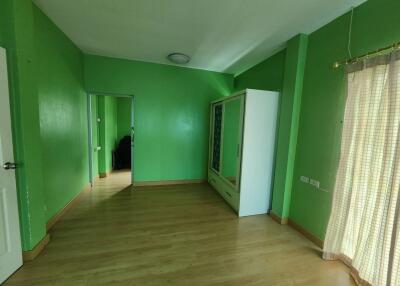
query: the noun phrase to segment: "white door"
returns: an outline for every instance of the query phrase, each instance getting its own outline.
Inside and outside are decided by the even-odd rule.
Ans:
[[[0,47],[0,284],[3,282],[22,265],[22,255],[19,224],[18,207],[14,169],[15,169],[12,140],[10,111],[8,81],[6,59],[6,54],[4,49]]]

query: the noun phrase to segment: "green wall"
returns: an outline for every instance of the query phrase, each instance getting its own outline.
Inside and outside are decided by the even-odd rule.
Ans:
[[[92,155],[92,176],[94,180],[99,174],[99,155],[100,151],[96,150],[98,149],[96,148],[100,146],[99,137],[99,131],[100,125],[97,120],[99,118],[98,107],[98,98],[96,95],[92,95],[91,98],[92,116],[91,120],[92,136],[92,151],[91,149]]]
[[[235,90],[238,91],[243,90],[247,88],[254,89],[277,91],[281,91],[283,86],[284,70],[285,59],[286,53],[286,48],[280,52],[274,55],[246,71],[235,77]]]
[[[39,101],[39,109],[42,155],[44,183],[45,208],[47,208],[46,216],[47,220],[53,216],[78,194],[88,182],[87,111],[87,105],[86,96],[83,85],[83,53],[34,5],[35,40],[36,46]]]
[[[1,47],[5,47],[6,46],[6,42],[7,24],[7,12],[9,11],[6,6],[7,6],[7,1],[1,1],[0,4],[0,45]]]
[[[88,181],[86,103],[83,85],[83,54],[30,1],[5,0],[0,3],[0,44],[7,48],[9,67],[13,132],[16,162],[21,166],[16,172],[19,201],[23,250],[31,250],[46,234],[46,221],[73,198]],[[206,177],[209,107],[209,100],[231,93],[234,79],[230,75],[145,63],[85,56],[87,85],[91,91],[137,94],[138,110],[136,117],[139,140],[137,146],[138,180],[193,179]],[[105,122],[106,129],[117,128],[116,120]],[[105,166],[111,166],[111,151],[105,160]],[[116,140],[105,142],[106,148],[112,148]]]
[[[135,181],[148,181],[198,179],[205,179],[207,175],[209,123],[209,104],[211,100],[230,94],[233,88],[233,79],[231,75],[199,70],[157,64],[85,55],[85,84],[89,91],[100,93],[114,93],[135,95]]]
[[[68,203],[87,181],[86,113],[83,89],[83,55],[38,9],[31,1],[3,0],[0,4],[0,44],[7,49],[10,89],[15,161],[20,165],[16,172],[23,250],[32,250],[46,234],[46,223],[49,218]],[[79,145],[81,138],[86,139]]]
[[[3,0],[0,5],[0,18],[1,24],[0,29],[2,45],[7,49],[8,66],[10,82],[10,98],[15,160],[19,167],[16,171],[16,180],[18,192],[22,242],[23,250],[30,250],[45,236],[46,230],[45,226],[46,222],[44,208],[42,150],[40,144],[35,144],[41,141],[39,119],[39,109],[37,79],[37,69],[34,26],[33,21],[34,14],[32,1],[25,1]]]
[[[332,194],[339,157],[341,132],[345,100],[345,83],[343,69],[336,70],[332,69],[332,64],[337,61],[348,58],[347,49],[348,30],[350,15],[348,14],[337,19],[309,36],[309,42],[301,109],[299,130],[290,213],[290,219],[299,224],[316,236],[323,240],[330,212]],[[361,6],[355,9],[352,42],[351,49],[354,57],[400,41],[400,23],[399,19],[400,1],[396,0],[370,0]],[[321,188],[327,189],[328,193],[321,191],[299,181],[301,174],[321,181]]]
[[[99,129],[99,133],[100,143],[101,149],[99,153],[99,173],[106,173],[112,171],[112,153],[116,146],[117,142],[117,98],[112,96],[97,95],[98,99],[99,107],[99,116],[100,120]]]
[[[118,98],[117,99],[117,142],[118,142],[125,136],[131,135],[131,113],[132,99],[130,98],[120,97]]]
[[[268,59],[236,77],[235,82],[235,90],[241,90],[247,88],[282,90],[279,131],[285,133],[284,147],[278,142],[273,199],[273,212],[283,217],[287,217],[321,239],[324,238],[330,211],[332,194],[339,157],[341,133],[345,99],[345,85],[343,69],[335,70],[331,68],[334,62],[348,58],[347,46],[350,17],[349,12],[308,36],[308,46],[304,43],[301,49],[292,44],[294,50],[290,53],[290,40],[286,50]],[[353,56],[360,55],[400,41],[400,23],[398,16],[400,2],[395,0],[370,0],[354,10],[352,49]],[[303,175],[321,181],[321,187],[327,192],[316,189],[310,185],[302,183],[299,179]],[[290,102],[285,109],[282,100],[288,99],[285,93],[290,95],[299,94],[297,103]],[[298,131],[292,131],[285,126],[298,125]],[[282,122],[285,113],[289,118]],[[292,121],[292,115],[300,119]],[[300,66],[300,72],[296,71],[296,66]],[[297,56],[300,50],[303,57]],[[273,71],[279,71],[279,76]]]

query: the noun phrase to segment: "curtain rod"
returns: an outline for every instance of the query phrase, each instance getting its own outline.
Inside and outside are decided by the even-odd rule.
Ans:
[[[396,50],[400,49],[400,42],[388,46],[369,53],[353,58],[333,63],[333,68],[336,69],[340,67],[341,66],[356,63],[368,58],[389,53]]]

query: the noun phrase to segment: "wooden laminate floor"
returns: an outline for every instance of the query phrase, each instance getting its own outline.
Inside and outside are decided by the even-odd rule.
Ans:
[[[99,181],[92,192],[86,193],[78,205],[67,213],[55,226],[51,232],[51,242],[35,261],[27,263],[6,282],[4,286],[23,285],[135,285],[146,286],[183,285],[187,286],[208,285],[264,285],[326,285],[339,286],[354,285],[346,267],[338,262],[326,262],[321,259],[319,250],[299,234],[287,226],[281,226],[265,215],[238,219],[234,213],[208,185],[191,185],[164,187],[141,188],[135,189],[129,186],[129,173],[119,172]]]

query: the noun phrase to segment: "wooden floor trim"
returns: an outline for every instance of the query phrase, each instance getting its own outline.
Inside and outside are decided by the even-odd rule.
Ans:
[[[192,184],[200,184],[205,183],[208,181],[204,179],[196,179],[194,180],[175,180],[155,181],[150,181],[134,182],[133,185],[135,187],[146,187],[165,186],[177,185]]]
[[[46,235],[32,250],[23,252],[23,261],[31,261],[35,259],[43,250],[45,247],[50,241],[50,234],[47,233]]]
[[[324,241],[312,234],[307,230],[303,227],[296,223],[292,220],[287,218],[282,218],[277,215],[271,211],[270,211],[269,215],[273,220],[282,225],[288,225],[300,233],[309,240],[322,249],[323,247]]]
[[[271,218],[277,222],[282,225],[287,225],[288,223],[288,218],[282,218],[275,214],[274,212],[270,211],[269,215],[270,215]]]
[[[303,227],[293,221],[294,220],[289,219],[288,221],[288,225],[290,226],[312,242],[316,245],[322,249],[324,244],[324,241],[320,239],[311,233]]]
[[[47,232],[49,232],[52,227],[57,223],[66,212],[77,204],[81,199],[83,194],[91,189],[91,185],[89,184],[73,199],[68,203],[59,211],[47,222],[46,227]]]
[[[101,172],[98,174],[98,178],[100,179],[105,178],[111,175],[115,170],[110,170],[112,171],[105,172]]]
[[[99,173],[99,178],[106,178],[108,174],[109,173]]]
[[[80,201],[83,196],[84,193],[90,191],[92,187],[91,186],[90,184],[83,188],[83,189],[77,196],[68,203],[57,213],[47,222],[46,227],[46,231],[47,233],[45,237],[37,244],[33,250],[23,252],[23,260],[26,261],[31,261],[35,259],[43,250],[45,247],[50,241],[50,236],[49,232],[54,225],[58,222],[65,213],[76,205]]]

